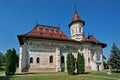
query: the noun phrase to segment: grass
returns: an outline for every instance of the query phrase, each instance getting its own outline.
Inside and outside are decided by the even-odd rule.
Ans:
[[[0,80],[114,80],[110,78],[120,78],[120,74],[118,73],[114,73],[111,75],[107,75],[107,73],[101,72],[92,72],[84,74],[76,75],[68,75],[67,73],[63,72],[41,72],[37,73],[24,73],[20,74],[22,73],[17,74],[19,73],[15,74],[18,76],[2,76],[1,75]],[[106,77],[108,78],[105,78]]]
[[[107,72],[91,72],[91,74],[89,75],[94,76],[98,76],[105,77],[116,78],[120,78],[120,73],[113,73],[110,75],[107,74]]]
[[[31,73],[29,72],[26,72],[22,73],[16,73],[16,75],[14,76],[0,76],[0,80],[116,80],[112,78],[115,78],[120,79],[120,73],[112,73],[112,75],[107,75],[107,73],[105,72],[86,72],[85,74],[75,75],[69,75],[65,72],[35,72]],[[5,67],[4,66],[0,66],[0,74],[4,74],[5,70]]]
[[[5,72],[5,66],[0,66],[0,74],[4,74]]]
[[[105,78],[86,77],[86,76],[80,76],[80,75],[47,75],[47,76],[12,76],[12,77],[0,77],[0,80],[110,80],[110,79],[105,79]],[[112,79],[111,79],[112,80]]]

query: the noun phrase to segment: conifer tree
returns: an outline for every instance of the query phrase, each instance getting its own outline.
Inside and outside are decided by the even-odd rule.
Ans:
[[[68,74],[73,75],[74,75],[75,65],[74,55],[71,54],[73,53],[68,53],[67,56],[67,63],[66,61],[67,65],[67,70]]]
[[[111,50],[111,54],[109,58],[108,63],[109,64],[111,65],[114,70],[115,68],[117,72],[119,68],[120,70],[120,50],[116,45],[114,42]]]
[[[77,57],[76,66],[77,70],[77,74],[80,74],[81,68],[81,55],[78,51]]]
[[[82,57],[81,64],[82,62],[81,67],[81,73],[83,74],[85,71],[85,65],[84,56],[82,52],[81,59]]]
[[[84,70],[85,66],[84,62],[84,58],[83,54],[82,54],[78,52],[76,65],[77,70],[77,74],[81,74],[84,73],[85,69]]]
[[[5,61],[6,65],[5,63],[6,68],[5,73],[7,75],[14,75],[16,71],[16,50],[14,49],[11,50],[10,48],[9,51],[8,49],[5,57]]]
[[[0,52],[0,66],[4,65],[5,61],[5,55],[4,54]]]

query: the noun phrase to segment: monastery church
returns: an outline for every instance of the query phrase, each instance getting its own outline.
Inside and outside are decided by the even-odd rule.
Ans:
[[[88,71],[100,71],[104,70],[103,61],[103,48],[104,48],[108,45],[106,44],[101,42],[96,39],[93,35],[88,35],[87,38],[84,34],[84,29],[85,21],[82,20],[78,14],[76,9],[75,8],[74,14],[72,20],[69,24],[68,26],[71,34],[70,37],[66,36],[62,30],[58,27],[51,26],[47,25],[38,24],[30,31],[24,34],[20,35],[17,36],[19,41],[20,46],[19,65],[19,72],[63,72],[67,71],[66,66],[67,66],[66,64],[67,54],[71,52],[74,56],[76,60],[77,56],[78,51],[79,52],[84,54],[85,64],[85,70]]]

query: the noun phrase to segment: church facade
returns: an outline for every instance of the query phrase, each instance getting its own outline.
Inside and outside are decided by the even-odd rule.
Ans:
[[[76,60],[77,56],[78,51],[79,52],[84,54],[85,64],[85,70],[88,71],[96,71],[100,70],[100,71],[104,70],[103,61],[103,48],[104,48],[108,45],[99,41],[92,35],[84,36],[84,30],[83,30],[85,23],[79,16],[76,10],[75,10],[73,18],[69,25],[69,28],[71,33],[71,37],[66,36],[59,27],[48,26],[46,25],[37,24],[32,30],[27,33],[20,35],[17,36],[20,44],[20,48],[19,63],[19,72],[26,72],[24,71],[33,72],[58,72],[67,71],[66,68],[66,62],[67,54],[71,52],[74,56]]]

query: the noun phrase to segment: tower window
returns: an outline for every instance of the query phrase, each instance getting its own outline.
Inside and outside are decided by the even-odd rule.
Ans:
[[[36,63],[40,63],[40,61],[39,57],[37,57],[36,62]]]
[[[61,63],[64,63],[64,56],[61,56]]]
[[[49,62],[52,63],[53,63],[53,58],[52,54],[49,58]]]
[[[79,32],[81,32],[81,26],[79,29]]]
[[[30,63],[33,63],[33,57],[30,58]]]

